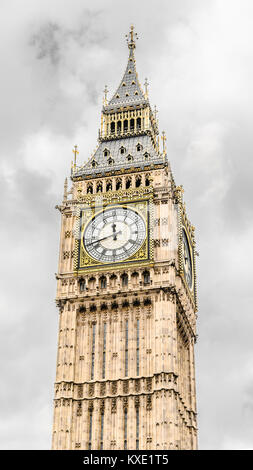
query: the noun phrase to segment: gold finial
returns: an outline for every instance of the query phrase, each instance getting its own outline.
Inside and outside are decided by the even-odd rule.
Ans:
[[[135,40],[139,40],[138,39],[137,33],[134,32],[134,27],[135,26],[131,25],[130,31],[126,36],[126,40],[128,44],[129,49],[134,49],[136,47]]]
[[[74,154],[74,168],[76,168],[76,158],[79,153],[79,151],[77,149],[77,145],[75,145],[73,150],[72,151]]]
[[[145,85],[145,97],[147,100],[148,96],[148,86],[149,84],[147,78],[145,78],[144,87]]]
[[[107,106],[107,98],[108,90],[107,85],[105,85],[104,94],[103,102],[105,106],[106,104]]]
[[[166,139],[167,141],[164,130],[162,133],[162,137],[161,138],[163,142],[163,154],[167,153],[166,152]]]

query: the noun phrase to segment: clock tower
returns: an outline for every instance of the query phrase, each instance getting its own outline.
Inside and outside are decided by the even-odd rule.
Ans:
[[[136,36],[132,26],[128,38],[129,55],[125,72],[117,90],[111,99],[107,100],[107,87],[105,91],[97,148],[89,160],[79,167],[76,162],[77,150],[75,146],[71,176],[72,188],[68,191],[66,179],[62,204],[58,206],[62,218],[57,286],[57,303],[59,310],[59,326],[52,449],[160,450],[175,449],[197,449],[194,343],[196,339],[196,290],[194,229],[186,214],[182,186],[176,186],[167,157],[164,132],[160,146],[157,113],[150,105],[146,81],[143,90],[139,82],[134,55]]]

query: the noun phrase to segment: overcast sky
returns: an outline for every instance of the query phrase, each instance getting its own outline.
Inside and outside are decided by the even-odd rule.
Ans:
[[[160,130],[166,130],[168,155],[176,182],[183,185],[188,214],[196,229],[198,257],[198,342],[196,347],[197,395],[200,449],[253,449],[253,334],[252,243],[253,236],[252,201],[253,96],[253,0],[153,0],[145,1],[25,0],[0,0],[1,85],[0,90],[0,119],[1,265],[1,390],[0,445],[2,449],[46,449],[51,447],[53,385],[55,380],[58,313],[54,303],[56,283],[54,274],[57,270],[60,217],[54,206],[61,201],[65,176],[69,176],[73,144],[80,148],[79,162],[84,163],[96,146],[104,85],[108,85],[110,98],[120,82],[126,65],[128,53],[125,36],[133,22],[139,35],[136,52],[137,69],[141,83],[148,77],[151,104],[157,104]]]

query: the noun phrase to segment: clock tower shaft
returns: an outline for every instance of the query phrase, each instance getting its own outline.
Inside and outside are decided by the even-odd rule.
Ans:
[[[135,39],[132,27],[128,38],[129,56],[126,70],[118,89],[109,102],[105,93],[98,147],[87,163],[80,167],[74,163],[72,170],[72,188],[69,193],[65,183],[63,202],[58,206],[62,219],[59,264],[57,279],[57,303],[59,310],[59,326],[52,449],[141,449],[146,450],[197,449],[197,437],[194,345],[196,340],[196,289],[194,229],[187,217],[181,187],[176,187],[166,154],[165,137],[163,133],[163,150],[160,151],[157,120],[148,101],[147,89],[143,92],[139,83],[134,59]],[[142,236],[129,242],[127,229],[124,243],[117,239],[117,223],[124,232],[123,222],[116,219],[111,234],[104,227],[101,216],[116,207],[120,216],[123,210],[138,214]],[[98,245],[106,239],[104,246]]]

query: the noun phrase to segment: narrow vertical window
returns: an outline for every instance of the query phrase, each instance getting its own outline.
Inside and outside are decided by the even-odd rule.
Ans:
[[[127,410],[125,407],[124,412],[124,450],[128,449],[127,448]]]
[[[137,407],[136,410],[136,450],[139,450],[139,407]]]
[[[137,323],[136,340],[136,373],[138,377],[139,374],[139,319],[137,319]]]
[[[92,329],[92,349],[91,366],[91,380],[95,379],[94,378],[94,370],[95,354],[95,336],[96,326],[97,325],[93,324]]]
[[[104,380],[105,376],[105,372],[106,356],[106,323],[104,323],[103,341],[103,354],[102,371],[102,377]]]
[[[89,443],[88,447],[90,451],[91,450],[92,440],[92,411],[91,409],[89,416]]]
[[[126,320],[126,324],[125,337],[125,376],[128,376],[128,320]]]
[[[101,423],[100,438],[100,450],[103,450],[103,442],[104,426],[104,412],[101,412]]]

